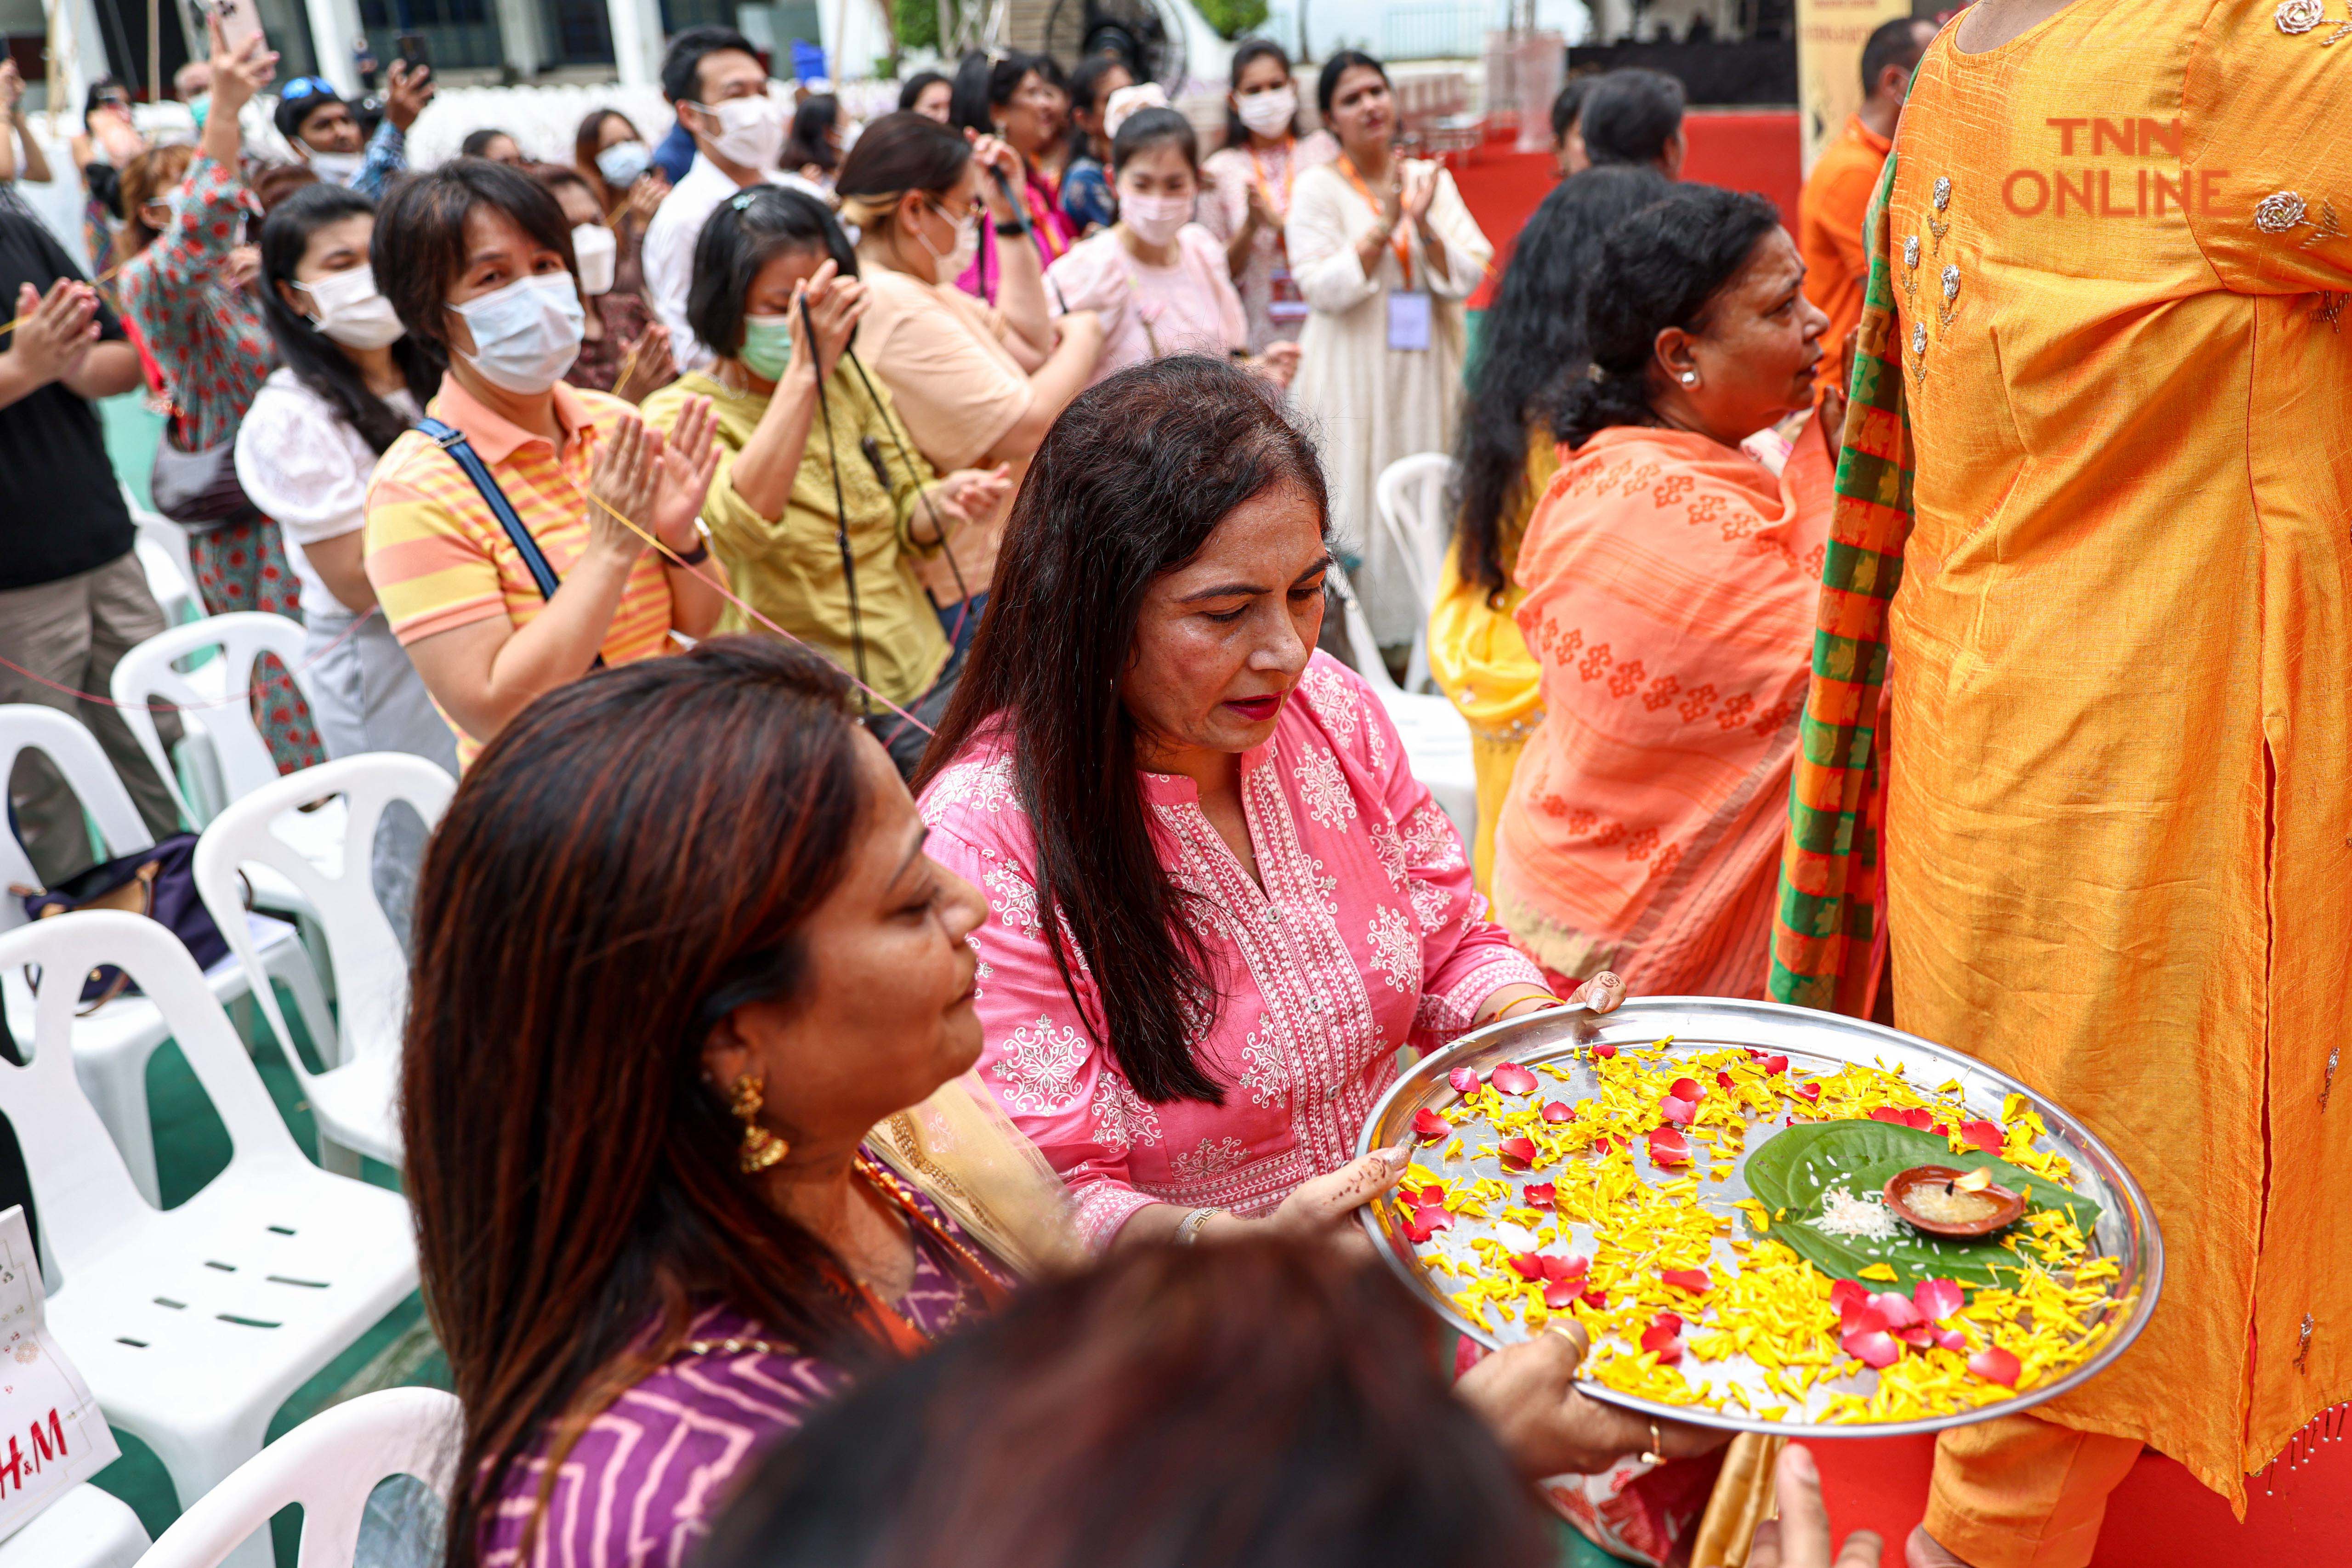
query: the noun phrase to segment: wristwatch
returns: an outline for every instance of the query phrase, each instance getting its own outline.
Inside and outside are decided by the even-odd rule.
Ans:
[[[1001,237],[1013,237],[1022,235],[1024,231],[1024,226],[1019,217],[1009,220],[996,220],[993,224],[994,233]]]

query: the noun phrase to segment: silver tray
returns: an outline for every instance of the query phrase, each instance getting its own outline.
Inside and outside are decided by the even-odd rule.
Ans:
[[[1790,1057],[1791,1067],[1818,1076],[1853,1063],[1900,1072],[1917,1089],[1958,1080],[1969,1109],[1996,1119],[2008,1094],[2022,1094],[2050,1129],[2040,1147],[2062,1153],[2074,1164],[2071,1185],[2102,1205],[2090,1250],[2120,1260],[2105,1322],[2120,1310],[2125,1315],[2094,1355],[2063,1376],[1990,1405],[1943,1415],[1900,1422],[1817,1424],[1659,1403],[1580,1379],[1588,1395],[1653,1416],[1722,1429],[1825,1438],[1927,1433],[2017,1413],[2088,1383],[2134,1342],[2154,1311],[2164,1275],[2162,1238],[2144,1194],[2120,1162],[2077,1119],[2005,1075],[1956,1051],[1893,1029],[1842,1016],[1768,1003],[1705,997],[1643,997],[1606,1015],[1563,1008],[1507,1020],[1461,1038],[1407,1070],[1377,1104],[1359,1140],[1359,1153],[1406,1142],[1417,1110],[1447,1107],[1458,1099],[1446,1076],[1465,1064],[1483,1073],[1506,1059],[1531,1067],[1549,1062],[1572,1074],[1570,1082],[1546,1090],[1573,1103],[1591,1097],[1597,1084],[1590,1065],[1572,1059],[1578,1047],[1595,1045],[1645,1046],[1672,1036],[1674,1053],[1748,1046]],[[1377,1250],[1419,1298],[1453,1328],[1492,1349],[1528,1338],[1523,1321],[1492,1333],[1462,1315],[1444,1286],[1420,1267],[1393,1205],[1383,1201],[1359,1211]],[[1504,1176],[1492,1128],[1482,1120],[1459,1129],[1465,1152],[1446,1173]],[[1711,1211],[1740,1220],[1730,1202],[1748,1196],[1744,1152],[1726,1183],[1706,1184],[1701,1200]],[[1772,1400],[1745,1357],[1707,1363]],[[1826,1392],[1866,1392],[1874,1373],[1819,1383]],[[1727,1240],[1717,1239],[1716,1260],[1734,1265]]]

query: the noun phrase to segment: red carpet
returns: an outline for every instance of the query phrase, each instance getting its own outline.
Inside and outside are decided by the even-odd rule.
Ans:
[[[2245,1524],[2237,1523],[2227,1504],[2168,1458],[2145,1456],[2112,1500],[2094,1568],[2277,1568],[2352,1562],[2352,1434],[2345,1441],[2323,1446],[2300,1468],[2276,1468],[2266,1497],[2262,1481],[2253,1481]],[[1932,1464],[1932,1439],[1822,1442],[1813,1445],[1838,1531],[1874,1528],[1889,1542],[1888,1568],[1901,1563],[1901,1542],[1921,1518]],[[1795,113],[1701,112],[1689,117],[1686,178],[1762,194],[1775,202],[1792,230],[1801,183],[1799,122]],[[1557,179],[1549,153],[1520,154],[1497,142],[1449,161],[1464,198],[1501,257]],[[1485,309],[1493,287],[1492,277],[1471,304]]]
[[[2252,1482],[2246,1523],[2237,1523],[2225,1501],[2193,1480],[2177,1462],[2146,1455],[2111,1500],[2094,1568],[2232,1568],[2260,1564],[2288,1568],[2343,1562],[2352,1555],[2352,1439],[2326,1445],[2297,1469],[2280,1465],[2272,1474],[2268,1497],[2260,1479]],[[1932,1464],[1933,1441],[1929,1437],[1813,1443],[1837,1534],[1859,1528],[1877,1529],[1889,1543],[1887,1568],[1900,1564],[1900,1543],[1921,1518]]]

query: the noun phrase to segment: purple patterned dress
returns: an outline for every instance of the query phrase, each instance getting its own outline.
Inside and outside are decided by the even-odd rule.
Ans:
[[[636,1384],[593,1420],[562,1462],[528,1561],[530,1568],[679,1568],[730,1496],[736,1473],[847,1387],[847,1374],[819,1357],[744,1352],[682,1353]],[[898,1309],[925,1337],[935,1340],[985,1309],[976,1289],[965,1284],[918,1226],[916,1273]],[[543,1456],[517,1467],[483,1523],[482,1568],[523,1568],[521,1546],[546,1466]],[[760,1326],[730,1308],[711,1308],[696,1318],[688,1338],[698,1342],[762,1337]],[[977,1256],[986,1256],[951,1220],[919,1193],[915,1199]]]

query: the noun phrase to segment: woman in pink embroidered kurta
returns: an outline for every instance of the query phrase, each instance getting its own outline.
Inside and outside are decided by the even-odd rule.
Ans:
[[[919,778],[933,857],[983,889],[992,917],[973,939],[981,959],[976,1001],[987,1039],[979,1076],[1076,1193],[1084,1239],[1216,1233],[1239,1215],[1307,1227],[1333,1219],[1394,1181],[1394,1168],[1352,1165],[1356,1140],[1407,1044],[1425,1050],[1512,1011],[1557,1005],[1534,965],[1487,920],[1458,833],[1411,773],[1397,731],[1360,679],[1313,649],[1322,611],[1326,499],[1309,444],[1283,416],[1277,395],[1223,361],[1177,356],[1126,370],[1082,396],[1055,424],[1017,501],[1002,576],[966,679]]]
[[[1496,991],[1541,977],[1485,914],[1458,833],[1407,767],[1397,731],[1358,676],[1318,653],[1281,710],[1272,739],[1240,756],[1243,795],[1264,887],[1249,877],[1202,812],[1192,780],[1148,771],[1140,775],[1169,874],[1207,905],[1204,934],[1228,979],[1219,1016],[1192,1044],[1198,1059],[1228,1091],[1226,1102],[1145,1103],[1092,1038],[1080,1007],[1092,988],[1081,970],[1075,1000],[1055,969],[1037,915],[1035,850],[1013,781],[1013,759],[999,738],[981,742],[938,778],[922,799],[933,858],[984,889],[992,916],[974,939],[982,960],[976,1002],[987,1040],[980,1076],[1076,1193],[1085,1237],[1105,1245],[1134,1212],[1155,1202],[1263,1215],[1305,1181],[1345,1165],[1372,1106],[1396,1073],[1399,1045],[1431,1050],[1468,1029]]]

